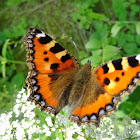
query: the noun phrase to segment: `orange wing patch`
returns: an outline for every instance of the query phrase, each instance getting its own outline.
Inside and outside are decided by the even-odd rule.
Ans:
[[[73,121],[80,125],[83,124],[87,123],[91,123],[97,126],[99,125],[100,119],[101,119],[107,115],[115,111],[117,108],[119,104],[120,100],[120,98],[115,98],[111,96],[107,93],[103,93],[105,94],[100,94],[98,98],[96,99],[98,100],[94,100],[94,102],[90,104],[87,104],[84,108],[82,105],[76,108],[72,113],[72,114],[69,119],[72,121]]]
[[[140,61],[139,57],[140,55],[136,56],[132,56],[127,58],[124,58],[120,59],[111,61],[107,63],[98,69],[97,70],[95,73],[97,76],[97,78],[100,86],[101,85],[104,89],[105,91],[111,95],[118,96],[122,95],[121,96],[121,97],[125,96],[133,92],[133,91],[136,87],[138,84],[140,80]]]
[[[38,74],[35,72],[34,71],[30,71],[26,80],[27,85],[28,84],[30,91],[31,94],[30,95],[28,98],[28,100],[34,101],[36,105],[37,104],[38,104],[41,110],[44,111],[54,114],[56,113],[55,108],[57,108],[58,104],[58,100],[54,97],[52,91],[50,89],[51,78],[48,77],[50,76],[43,74]]]
[[[64,69],[72,68],[74,67],[74,63],[70,56],[67,52],[67,51],[62,49],[58,50],[57,49],[57,53],[54,53],[55,48],[60,48],[60,45],[53,40],[50,42],[46,44],[42,44],[39,42],[37,37],[36,36],[33,40],[35,46],[34,49],[35,53],[34,54],[34,59],[33,61],[36,67],[36,71],[37,70],[41,73],[53,73],[54,71],[54,70],[58,72],[59,71],[66,70]],[[64,59],[61,59],[62,58]]]

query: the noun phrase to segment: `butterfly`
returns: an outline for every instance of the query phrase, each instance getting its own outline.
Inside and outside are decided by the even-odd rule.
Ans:
[[[29,28],[27,34],[22,40],[26,43],[27,57],[27,63],[30,70],[27,77],[26,82],[28,86],[30,91],[30,95],[28,98],[28,100],[32,101],[40,107],[41,111],[43,111],[54,114],[56,115],[65,105],[70,105],[69,119],[79,125],[88,123],[98,126],[101,119],[111,113],[117,110],[118,106],[121,102],[121,98],[132,93],[137,86],[140,81],[140,54],[111,61],[105,63],[93,68],[91,67],[91,63],[89,60],[82,68],[74,57],[66,50],[49,36],[42,31],[38,29],[34,28]]]

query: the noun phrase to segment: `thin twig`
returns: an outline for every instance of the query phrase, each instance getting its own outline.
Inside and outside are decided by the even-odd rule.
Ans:
[[[51,2],[56,1],[54,0],[48,0],[43,3],[34,7],[34,8],[27,10],[21,11],[23,12],[18,14],[18,15],[22,15],[23,14],[28,13],[28,14],[35,11],[48,4]]]

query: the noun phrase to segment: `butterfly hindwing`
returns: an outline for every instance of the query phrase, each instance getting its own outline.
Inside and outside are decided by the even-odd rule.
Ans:
[[[76,61],[64,48],[43,32],[39,30],[31,27],[26,35],[22,40],[26,43],[27,57],[27,63],[29,67],[30,71],[29,73],[26,81],[29,87],[30,91],[30,97],[27,99],[33,101],[37,104],[38,104],[42,111],[46,111],[55,114],[59,112],[67,103],[68,105],[68,95],[70,94],[70,90],[72,81],[70,75],[79,68],[79,64]],[[66,98],[63,97],[65,96]]]
[[[94,74],[92,74],[91,77],[87,83],[85,83],[86,85],[84,90],[83,88],[84,93],[83,94],[79,100],[76,105],[72,106],[72,110],[69,118],[70,120],[75,122],[80,125],[83,124],[87,123],[91,123],[95,125],[95,126],[99,126],[99,123],[102,118],[115,111],[117,108],[120,102],[120,97],[114,97],[110,95],[98,84],[97,85],[97,80],[95,79],[96,75]]]

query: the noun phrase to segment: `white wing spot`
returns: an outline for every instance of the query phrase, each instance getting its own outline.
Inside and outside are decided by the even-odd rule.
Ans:
[[[111,105],[107,105],[106,108],[106,110],[108,110],[112,109],[112,106]]]
[[[34,83],[35,85],[36,81],[35,79],[31,79],[33,85]]]
[[[82,119],[83,122],[88,120],[88,117],[86,116],[83,118]]]
[[[106,113],[105,112],[103,109],[101,111],[100,109],[99,116]]]
[[[97,117],[94,115],[93,114],[90,118],[90,120],[97,120]]]
[[[132,85],[130,85],[129,84],[128,89],[131,89]]]
[[[41,101],[42,106],[45,106],[45,102],[43,101]]]
[[[37,88],[39,87],[35,86],[33,87],[35,92],[39,89]]]
[[[33,47],[33,44],[29,44],[29,47]]]
[[[49,110],[53,109],[52,108],[48,106],[47,109]]]
[[[136,78],[134,78],[133,80],[134,84],[138,79]]]
[[[139,62],[140,61],[140,54],[136,56],[136,58]]]
[[[27,39],[27,43],[32,43],[32,40],[31,39]]]
[[[44,32],[40,33],[39,33],[36,35],[39,39],[41,37],[45,37],[46,36]]]
[[[113,101],[114,104],[116,102],[116,98],[114,98]]]
[[[38,101],[40,98],[40,96],[38,95],[34,95],[34,96]]]

